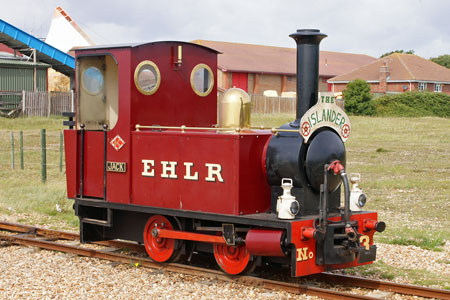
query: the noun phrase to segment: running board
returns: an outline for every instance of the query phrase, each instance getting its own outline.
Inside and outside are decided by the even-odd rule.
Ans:
[[[80,223],[91,224],[106,227],[113,227],[113,216],[112,209],[108,208],[94,207],[79,206],[78,209],[77,214],[80,218]]]

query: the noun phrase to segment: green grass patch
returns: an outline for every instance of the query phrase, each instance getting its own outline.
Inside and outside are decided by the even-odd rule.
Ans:
[[[442,233],[437,233],[418,230],[403,229],[402,231],[396,233],[390,237],[386,237],[381,235],[378,239],[381,243],[400,245],[411,245],[419,247],[426,250],[439,251],[443,251],[443,247],[446,243],[445,238]]]
[[[347,268],[346,273],[355,275],[372,276],[376,276],[381,279],[390,280],[397,278],[403,278],[416,285],[425,286],[450,290],[450,276],[442,276],[439,274],[425,270],[419,269],[421,270],[414,269],[414,265],[410,267],[412,269],[400,268],[387,264],[381,260],[377,260],[375,263],[368,265],[360,266],[356,268],[348,269]]]

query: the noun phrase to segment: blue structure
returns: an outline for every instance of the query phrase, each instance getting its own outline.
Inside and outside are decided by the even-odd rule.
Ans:
[[[33,50],[30,48],[36,49],[36,60],[49,64],[56,70],[73,79],[75,66],[75,58],[42,41],[31,35],[0,19],[0,42],[8,46],[8,47],[16,50],[24,55],[31,56]]]

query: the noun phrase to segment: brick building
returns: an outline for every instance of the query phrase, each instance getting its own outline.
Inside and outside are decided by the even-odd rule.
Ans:
[[[196,40],[192,42],[215,49],[223,54],[218,55],[218,84],[219,90],[225,90],[231,87],[238,87],[243,89],[250,94],[262,94],[267,90],[275,91],[277,95],[282,95],[283,93],[296,91],[296,49],[279,47],[213,41],[201,40]],[[368,63],[375,61],[376,59],[367,55],[320,51],[319,79],[319,91],[324,92],[331,91],[331,85],[327,84],[327,80],[337,75],[343,74]]]
[[[446,68],[431,61],[412,54],[408,54],[394,53],[342,75],[337,76],[328,80],[331,85],[332,92],[340,92],[344,90],[349,82],[356,79],[362,79],[368,82],[371,88],[371,92],[375,94],[398,93],[409,91],[421,91],[426,90],[432,92],[442,92],[450,95],[450,69]]]

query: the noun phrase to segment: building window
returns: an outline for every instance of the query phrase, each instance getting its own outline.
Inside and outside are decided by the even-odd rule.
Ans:
[[[427,88],[427,83],[425,82],[419,82],[418,86],[418,90],[421,91],[425,91]]]
[[[434,85],[434,92],[442,92],[442,84],[436,83]]]

